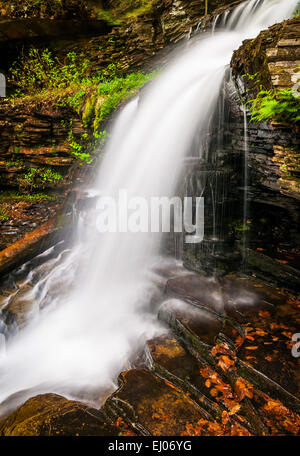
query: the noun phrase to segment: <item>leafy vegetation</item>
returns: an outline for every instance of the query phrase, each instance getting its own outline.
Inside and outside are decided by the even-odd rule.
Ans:
[[[39,193],[30,193],[32,194],[25,193],[21,193],[14,191],[1,191],[0,194],[0,201],[6,201],[6,200],[10,202],[13,200],[30,201],[54,201],[58,198],[56,196],[52,196],[47,194],[38,192]]]
[[[50,169],[41,168],[37,169],[38,168],[30,168],[27,173],[22,176],[18,178],[18,183],[21,189],[25,192],[31,191],[36,188],[41,187],[39,188],[44,188],[59,181],[63,179],[63,178],[59,173],[55,172]]]
[[[5,210],[0,208],[0,221],[3,222],[9,221],[10,218],[8,214]]]
[[[104,98],[98,109],[96,106],[96,116],[94,125],[94,129],[96,132],[101,122],[106,119],[113,110],[117,108],[118,105],[129,97],[137,93],[139,89],[154,78],[158,74],[154,71],[146,75],[140,72],[128,74],[126,77],[115,77],[111,80],[98,86],[98,95]]]
[[[252,112],[251,115],[251,122],[257,122],[273,120],[280,122],[285,122],[295,124],[300,122],[300,93],[299,97],[295,96],[292,90],[285,89],[277,90],[272,89],[268,90],[264,90],[257,73],[253,75],[243,75],[248,78],[248,80],[252,82],[254,88],[257,93],[256,97],[247,102],[250,106]]]
[[[300,100],[294,96],[291,90],[282,89],[277,91],[273,90],[265,91],[267,90],[261,90],[255,99],[249,101],[252,110],[251,121],[258,122],[272,120],[280,122],[282,121],[292,123],[296,123],[300,122]]]
[[[91,135],[86,133],[79,139],[74,137],[72,121],[70,121],[68,138],[70,146],[70,153],[82,163],[91,164],[93,160],[91,152],[104,144],[107,132],[103,129],[103,124],[113,110],[117,108],[119,104],[135,94],[142,86],[155,77],[156,73],[144,74],[140,72],[124,75],[118,64],[111,63],[101,71],[93,73],[89,62],[84,55],[73,52],[68,53],[63,62],[54,56],[49,49],[40,50],[32,47],[20,60],[14,63],[10,71],[10,79],[17,88],[11,98],[16,102],[20,100],[24,102],[39,101],[53,103],[59,108],[75,110],[81,118],[84,126],[91,131]],[[49,181],[49,176],[45,180],[41,175],[37,176],[37,171],[30,169],[26,175],[19,179],[19,185],[30,190],[35,186]]]
[[[6,16],[19,18],[36,17],[67,18],[66,19],[75,17],[85,19],[90,17],[92,13],[92,10],[85,0],[11,0],[9,1],[0,1],[1,10],[0,8],[0,16]]]
[[[68,53],[64,62],[60,62],[58,58],[53,56],[51,52],[47,48],[42,50],[34,48],[30,48],[27,55],[24,55],[19,61],[15,62],[10,70],[10,79],[17,87],[15,95],[28,94],[41,90],[47,90],[55,88],[61,89],[65,89],[73,85],[83,85],[86,81],[88,77],[88,69],[89,65],[87,60],[83,58],[83,54],[77,54],[73,52]]]

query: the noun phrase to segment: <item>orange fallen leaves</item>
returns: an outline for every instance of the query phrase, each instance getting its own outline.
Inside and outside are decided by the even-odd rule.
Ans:
[[[220,356],[218,364],[224,372],[225,371],[229,369],[235,365],[235,363],[232,359],[227,356],[223,356],[225,355],[221,356]]]
[[[245,349],[248,350],[257,350],[258,348],[258,346],[246,346]]]
[[[288,264],[288,261],[284,260],[282,260],[276,259],[277,262],[281,264]]]
[[[241,337],[240,335],[236,338],[235,343],[236,348],[238,348],[243,345],[243,344],[245,340],[242,336]]]
[[[287,301],[287,305],[288,304],[297,309],[300,309],[300,300],[294,299],[290,299]]]
[[[273,414],[279,415],[283,415],[289,413],[289,411],[280,401],[276,400],[268,400],[268,401],[263,407],[265,411],[275,413]]]
[[[119,427],[121,431],[124,436],[136,436],[136,435],[129,427],[125,422],[123,418],[122,417],[118,417],[115,423],[114,423],[116,427]]]
[[[181,434],[184,436],[197,436],[201,435],[212,436],[249,436],[251,435],[248,430],[237,423],[229,424],[229,418],[225,411],[222,414],[222,423],[213,422],[201,419],[195,424],[187,424],[185,431]]]
[[[268,355],[264,357],[266,358],[265,359],[270,362],[273,360],[273,357]]]
[[[271,420],[269,420],[269,424],[276,422],[280,427],[284,429],[290,433],[295,435],[299,435],[300,429],[300,419],[299,415],[293,412],[286,407],[278,400],[273,400],[266,396],[266,403],[262,408],[267,415],[271,416]]]
[[[240,377],[239,377],[236,382],[235,385],[235,390],[238,396],[239,400],[243,400],[246,396],[247,397],[251,399],[253,396],[253,391],[252,393],[253,386],[248,382]]]
[[[256,328],[255,334],[259,336],[266,336],[268,333],[263,330],[259,328],[257,330]]]
[[[233,436],[251,436],[251,433],[246,429],[240,425],[236,423],[234,423],[231,427],[231,431],[230,435]]]
[[[211,386],[211,381],[210,380],[206,380],[205,383],[206,388],[210,388]]]
[[[217,354],[222,354],[227,355],[225,354],[230,354],[230,352],[229,348],[227,344],[216,344],[211,350],[211,354],[214,358]]]
[[[267,318],[271,316],[270,312],[266,311],[259,311],[259,316],[265,318]]]
[[[205,386],[208,388],[210,388],[211,384],[210,380],[206,380],[205,382]]]
[[[228,413],[229,412],[223,411],[222,414],[222,422],[224,425],[227,424],[228,420],[229,422],[230,417]]]
[[[216,397],[219,393],[217,389],[214,388],[213,387],[210,391],[211,396]]]

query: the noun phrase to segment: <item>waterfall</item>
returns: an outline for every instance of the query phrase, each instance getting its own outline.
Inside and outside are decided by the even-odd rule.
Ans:
[[[248,200],[247,202],[248,194],[248,166],[249,156],[248,158],[249,152],[248,131],[247,110],[246,106],[243,106],[244,128],[244,185],[243,208],[243,254],[245,255],[247,232],[248,205]]]
[[[35,287],[35,306],[40,308],[22,330],[8,341],[5,355],[0,358],[0,403],[10,396],[22,391],[21,400],[38,393],[51,392],[64,394],[68,397],[79,397],[83,390],[95,391],[96,396],[115,387],[116,376],[126,367],[132,351],[144,343],[146,339],[162,331],[150,304],[155,288],[149,270],[159,257],[161,236],[157,233],[135,233],[121,232],[100,234],[95,227],[92,211],[88,218],[83,217],[78,228],[78,240],[72,254],[65,257],[44,280],[42,291]],[[254,38],[262,29],[291,16],[298,0],[251,0],[242,4],[226,17],[225,28],[191,43],[169,65],[142,93],[123,108],[115,122],[98,175],[91,190],[98,195],[117,198],[120,189],[126,189],[128,197],[174,196],[184,157],[188,154],[196,133],[205,133],[215,112],[222,83],[233,52],[246,38]],[[65,282],[68,289],[64,294],[58,293],[58,282]],[[200,157],[206,154],[205,141],[201,141],[199,153]],[[47,305],[42,301],[48,297]],[[121,204],[119,210],[125,209]]]

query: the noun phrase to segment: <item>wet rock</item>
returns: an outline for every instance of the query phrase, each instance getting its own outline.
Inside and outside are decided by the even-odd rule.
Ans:
[[[202,277],[198,274],[192,273],[186,275],[171,279],[167,283],[167,294],[178,297],[180,299],[191,302],[197,305],[210,309],[220,315],[224,314],[224,303],[222,295],[221,287],[215,279]]]
[[[183,435],[188,425],[196,425],[200,419],[207,416],[199,406],[185,394],[180,390],[165,380],[158,377],[145,369],[134,369],[121,374],[119,380],[121,384],[120,389],[106,401],[104,408],[111,418],[116,418],[121,417],[131,425],[134,431],[144,435]]]
[[[198,402],[200,406],[206,410],[209,416],[208,420],[212,419],[221,424],[227,424],[228,428],[233,428],[237,425],[242,427],[246,432],[249,431],[255,435],[266,435],[268,432],[262,421],[262,417],[258,416],[253,409],[249,401],[241,401],[226,377],[222,376],[222,371],[217,372],[207,368],[207,364],[198,360],[189,354],[176,339],[170,335],[154,339],[148,342],[148,356],[150,357],[152,369],[161,376],[169,380],[175,385],[186,391]]]
[[[159,375],[167,379],[187,393],[207,412],[207,419],[217,418],[221,418],[223,409],[219,404],[208,397],[208,391],[205,385],[206,379],[200,375],[200,370],[203,365],[192,356],[178,341],[171,332],[170,334],[153,339],[147,342],[146,358],[151,368]]]
[[[65,217],[61,216],[60,218],[55,217],[49,220],[34,230],[27,234],[18,241],[0,252],[0,275],[4,275],[25,263],[46,250],[50,247],[63,239],[68,231],[69,225],[71,221],[69,217]]]
[[[4,420],[0,421],[0,435],[5,436],[101,436],[105,435],[116,436],[119,434],[119,429],[111,424],[106,418],[102,412],[79,402],[68,400],[61,396],[54,394],[46,394],[34,397],[25,402],[21,407]]]
[[[50,19],[25,18],[25,19],[2,20],[0,23],[0,42],[5,42],[15,40],[25,40],[37,38],[64,38],[76,36],[89,36],[100,35],[108,33],[111,28],[105,21],[99,20],[58,20],[54,21]]]
[[[247,248],[244,253],[245,259],[252,271],[257,271],[257,274],[264,278],[270,277],[274,282],[280,285],[293,290],[299,291],[300,275],[300,271],[297,269],[289,265],[287,261],[283,260],[277,260],[270,257],[254,250]]]
[[[300,49],[299,42],[299,32],[300,18],[295,18],[275,25],[264,31],[254,40],[245,40],[240,49],[234,52],[231,64],[234,76],[239,79],[243,78],[243,84],[239,86],[241,96],[246,100],[255,97],[257,93],[257,86],[255,86],[255,80],[243,75],[257,75],[263,88],[267,90],[271,89],[276,90],[281,89],[292,90],[297,96],[298,90]],[[251,147],[250,154],[251,166],[256,180],[259,176],[260,183],[274,190],[278,190],[283,194],[293,198],[299,199],[299,139],[297,127],[285,123],[271,122],[268,132],[262,123],[256,128],[250,125],[250,139]],[[268,138],[273,150],[272,156],[267,161],[264,153],[265,168],[259,161],[258,154],[255,149],[261,141],[262,150],[267,151]],[[258,170],[254,170],[258,166]]]
[[[273,291],[274,300],[270,288],[262,285],[263,291],[257,292],[255,287],[247,283],[245,293],[237,291],[241,283],[237,283],[237,290],[225,281],[223,285],[223,295],[226,300],[226,315],[220,316],[216,314],[212,314],[210,310],[176,300],[170,300],[163,303],[159,311],[159,318],[166,323],[184,344],[189,352],[200,362],[204,362],[216,369],[218,364],[212,351],[212,347],[218,339],[226,343],[234,354],[236,373],[261,391],[280,400],[294,411],[300,411],[298,376],[299,364],[298,359],[293,357],[291,351],[293,334],[299,331],[299,314],[279,292]],[[233,383],[234,377],[229,376],[229,381]],[[207,316],[202,312],[208,312]],[[207,325],[210,320],[211,326]]]
[[[15,333],[18,329],[17,317],[16,316],[13,312],[7,309],[3,309],[1,310],[0,311],[0,333],[4,336],[6,341],[9,337],[10,337],[15,334]]]

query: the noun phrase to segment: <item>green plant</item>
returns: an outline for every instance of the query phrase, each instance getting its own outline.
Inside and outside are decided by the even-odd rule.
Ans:
[[[8,161],[4,163],[7,168],[11,168],[13,167],[21,169],[23,168],[23,164],[19,161],[14,161],[10,162]]]
[[[250,104],[252,112],[251,117],[251,122],[258,122],[272,120],[283,122],[296,123],[300,122],[300,99],[294,96],[291,90],[281,89],[283,90],[260,90],[256,98],[247,102]]]
[[[299,15],[300,17],[300,10],[298,9],[296,9],[293,15],[294,18],[298,17]]]
[[[250,229],[250,227],[241,220],[235,220],[228,224],[229,232],[229,234],[237,234],[243,232],[249,231]]]
[[[8,213],[4,210],[0,208],[0,220],[1,222],[5,222],[9,221],[10,217]]]
[[[34,48],[30,48],[27,54],[23,56],[20,60],[14,63],[10,69],[9,73],[11,81],[16,84],[18,88],[15,94],[19,95],[22,93],[31,93],[38,90],[55,88],[64,89],[73,84],[81,85],[89,75],[88,69],[89,65],[88,61],[84,58],[84,54],[77,55],[75,52],[69,52],[65,58],[64,62],[60,62],[58,58],[52,55],[51,51],[47,49],[41,50]]]
[[[54,201],[58,198],[56,196],[52,196],[44,193],[34,193],[30,194],[24,193],[20,193],[13,191],[1,191],[0,194],[0,201],[10,201],[14,200],[31,201]]]
[[[41,169],[34,168],[30,168],[28,172],[22,176],[18,178],[18,183],[20,188],[24,191],[28,191],[32,192],[32,190],[39,187],[43,188],[49,184],[55,183],[64,178],[59,173],[55,172],[50,169],[41,168]]]
[[[76,157],[80,159],[82,161],[87,163],[88,164],[92,163],[93,160],[88,152],[83,152],[83,146],[75,141],[72,141],[70,144],[72,154]]]
[[[152,73],[146,74],[140,72],[128,74],[126,77],[115,77],[104,83],[98,85],[98,94],[104,98],[104,100],[97,109],[94,124],[94,130],[96,132],[101,122],[106,119],[113,110],[116,109],[119,104],[137,93],[139,89],[145,85],[148,82],[155,78],[157,71],[153,71]]]
[[[51,169],[47,169],[47,170],[40,172],[39,177],[42,182],[47,183],[55,183],[55,182],[63,179],[62,175],[60,173],[52,171]]]

